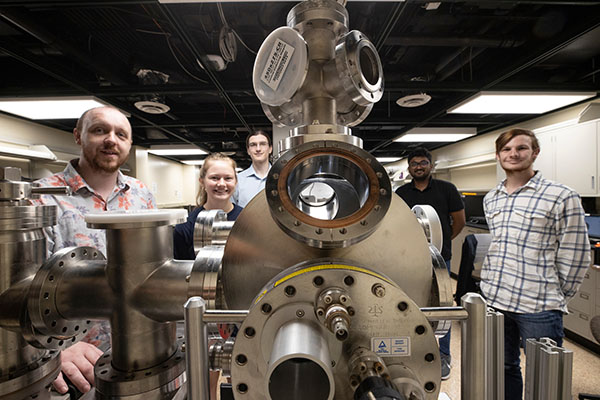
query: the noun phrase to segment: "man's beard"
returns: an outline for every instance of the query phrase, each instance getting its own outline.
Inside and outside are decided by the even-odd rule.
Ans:
[[[418,176],[413,176],[412,178],[416,181],[423,182],[421,181],[425,181],[430,178],[430,174],[424,174],[426,175]]]
[[[96,154],[84,150],[84,156],[93,170],[98,172],[113,173],[117,171],[120,167],[126,160],[125,158],[121,159],[121,155],[119,153],[119,158],[115,161],[109,161],[101,160],[102,155],[99,150]],[[107,150],[105,149],[99,149],[102,150]]]

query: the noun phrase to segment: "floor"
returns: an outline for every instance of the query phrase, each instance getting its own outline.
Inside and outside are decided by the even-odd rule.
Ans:
[[[577,399],[579,393],[585,393],[600,394],[600,356],[590,351],[569,339],[564,340],[563,347],[573,351],[574,355],[572,388],[573,400]],[[460,367],[461,339],[459,322],[455,321],[452,327],[453,333],[451,338],[452,370],[450,379],[442,382],[441,391],[445,393],[451,400],[460,400]],[[525,369],[525,355],[521,356],[521,367],[524,374]]]

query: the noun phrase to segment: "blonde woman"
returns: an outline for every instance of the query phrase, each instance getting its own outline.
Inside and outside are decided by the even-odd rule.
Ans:
[[[174,230],[174,258],[182,260],[187,259],[191,260],[195,259],[193,244],[193,237],[195,222],[200,211],[205,210],[221,209],[227,213],[227,219],[231,221],[235,220],[243,209],[240,206],[233,204],[230,199],[234,192],[237,183],[236,168],[236,164],[234,160],[220,153],[213,153],[207,157],[200,171],[200,187],[197,198],[197,203],[198,207],[191,212],[186,223],[177,225]]]

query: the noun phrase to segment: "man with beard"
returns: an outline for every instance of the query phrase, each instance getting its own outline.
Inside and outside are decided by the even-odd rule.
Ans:
[[[533,169],[533,164],[540,151],[537,139],[531,131],[515,128],[502,133],[495,142],[496,158],[506,174],[506,179],[488,193],[484,199],[484,209],[492,240],[482,268],[480,288],[489,305],[504,314],[505,382],[505,400],[522,400],[523,382],[520,367],[520,347],[525,348],[526,339],[548,337],[554,340],[560,347],[564,336],[562,314],[568,312],[567,303],[576,293],[590,264],[591,259],[590,248],[584,214],[579,195],[570,188],[543,178],[540,172]]]
[[[50,254],[63,248],[73,246],[93,246],[106,255],[106,240],[104,231],[87,227],[84,218],[85,214],[117,210],[138,210],[156,208],[154,197],[143,183],[120,172],[119,168],[127,160],[132,143],[132,131],[129,121],[119,110],[111,107],[101,107],[88,110],[79,119],[73,132],[76,143],[81,146],[80,157],[71,161],[63,172],[37,181],[42,186],[70,186],[73,196],[57,196],[43,195],[37,203],[57,206],[57,225],[47,230],[48,248]],[[60,393],[66,393],[68,389],[64,375],[83,393],[88,392],[94,381],[94,363],[104,353],[95,346],[106,345],[110,339],[108,322],[94,325],[83,340],[63,351],[61,355],[62,371],[54,382],[55,389]]]
[[[433,167],[431,154],[427,149],[420,147],[410,152],[408,156],[408,170],[413,180],[399,188],[395,191],[411,208],[416,205],[431,205],[436,211],[441,221],[443,236],[443,246],[441,254],[445,261],[448,272],[450,272],[451,250],[451,242],[461,231],[465,224],[465,214],[463,202],[456,188],[452,183],[442,180],[432,178],[431,174]],[[449,330],[446,335],[439,340],[441,363],[441,375],[443,380],[450,378],[451,366],[450,343],[451,334]]]

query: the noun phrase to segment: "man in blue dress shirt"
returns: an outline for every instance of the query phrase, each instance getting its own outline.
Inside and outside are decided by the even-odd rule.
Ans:
[[[238,174],[238,184],[232,199],[233,203],[241,207],[245,207],[255,195],[265,188],[266,178],[271,166],[269,159],[272,149],[271,139],[267,133],[261,130],[258,130],[248,135],[246,139],[247,152],[250,156],[252,160],[252,165],[247,169]]]

